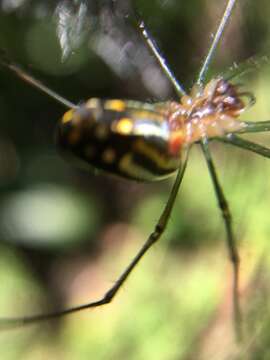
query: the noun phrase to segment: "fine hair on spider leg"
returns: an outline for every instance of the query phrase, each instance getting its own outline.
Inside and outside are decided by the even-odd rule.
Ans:
[[[53,312],[16,318],[0,318],[0,326],[4,328],[19,326],[70,314],[79,311],[104,305],[110,303],[135,267],[150,248],[158,241],[165,230],[173,209],[176,197],[185,173],[190,147],[195,143],[199,143],[207,165],[220,211],[224,221],[228,251],[233,269],[233,290],[234,324],[238,338],[242,337],[241,314],[239,300],[239,258],[232,226],[232,218],[227,200],[220,184],[209,147],[209,141],[215,140],[231,144],[269,158],[270,150],[265,147],[244,139],[237,135],[247,132],[270,131],[270,122],[250,123],[237,120],[240,113],[253,103],[254,97],[250,92],[239,91],[238,87],[220,77],[204,83],[206,74],[237,0],[228,0],[214,36],[190,95],[188,95],[176,78],[151,36],[143,21],[136,17],[136,29],[141,35],[149,49],[170,81],[180,99],[180,102],[169,102],[165,105],[146,104],[133,101],[91,99],[79,106],[65,99],[53,91],[8,59],[4,52],[0,52],[0,64],[28,83],[70,109],[63,116],[57,126],[58,145],[66,152],[88,164],[119,176],[142,181],[152,181],[165,178],[177,172],[168,200],[154,229],[132,260],[120,275],[112,287],[106,292],[102,298],[85,304]],[[148,131],[158,139],[158,144],[145,141],[142,133],[141,120],[147,118]],[[96,146],[95,151],[107,155],[99,159],[96,154],[84,152],[90,140]],[[110,111],[110,117],[105,134],[100,131],[99,125],[103,116],[107,116]],[[107,151],[111,141],[123,141],[123,148],[119,150],[111,147],[111,152]],[[132,138],[135,153],[131,153],[130,145],[126,140],[130,134]],[[160,147],[166,145],[165,155],[160,153]],[[86,133],[75,132],[74,129],[85,129]],[[146,156],[152,166],[148,168],[145,160]],[[248,98],[247,105],[243,100],[243,96]],[[99,136],[94,137],[93,132]]]

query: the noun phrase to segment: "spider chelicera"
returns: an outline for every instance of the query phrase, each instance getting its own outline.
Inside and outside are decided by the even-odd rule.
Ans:
[[[186,168],[190,147],[194,144],[199,144],[206,160],[220,210],[224,221],[228,249],[233,268],[233,296],[235,324],[239,327],[241,315],[238,297],[239,269],[239,257],[233,232],[230,210],[219,181],[209,148],[209,140],[219,140],[252,151],[263,156],[270,157],[270,151],[262,146],[241,138],[237,134],[252,132],[269,131],[270,122],[245,122],[238,119],[239,115],[254,102],[253,94],[243,91],[229,80],[220,76],[210,80],[206,85],[204,81],[207,71],[235,4],[237,0],[229,0],[196,81],[188,95],[173,74],[148,31],[143,21],[136,20],[136,26],[150,50],[157,60],[165,74],[171,82],[180,100],[153,104],[115,99],[111,100],[103,100],[92,98],[80,105],[74,104],[53,91],[29,74],[6,56],[5,52],[1,52],[0,64],[14,73],[22,79],[48,95],[69,109],[57,123],[57,146],[64,155],[79,160],[83,165],[133,180],[146,181],[153,181],[166,178],[177,172],[176,178],[165,207],[153,231],[141,248],[113,285],[101,299],[78,306],[50,313],[33,315],[17,318],[0,318],[0,325],[17,326],[66,315],[85,309],[97,307],[110,303],[133,270],[145,254],[159,239],[167,226]]]

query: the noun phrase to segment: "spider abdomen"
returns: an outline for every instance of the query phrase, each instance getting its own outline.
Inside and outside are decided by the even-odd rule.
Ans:
[[[103,100],[92,98],[84,104],[65,113],[58,125],[56,140],[61,152],[76,160],[81,166],[101,170],[130,179],[145,181],[154,181],[171,176],[179,167],[181,162],[180,145],[177,152],[171,153],[170,140],[171,133],[169,121],[161,112],[157,111],[154,105],[131,101],[113,100]]]

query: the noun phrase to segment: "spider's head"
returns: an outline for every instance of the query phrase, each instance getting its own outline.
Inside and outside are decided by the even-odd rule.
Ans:
[[[208,96],[209,101],[217,113],[226,113],[226,115],[233,117],[237,117],[244,111],[249,107],[255,103],[255,98],[252,93],[248,92],[244,92],[240,91],[240,84],[234,84],[222,78],[218,78],[209,82],[206,86],[204,92],[207,101]],[[247,101],[244,101],[244,98],[247,98]]]

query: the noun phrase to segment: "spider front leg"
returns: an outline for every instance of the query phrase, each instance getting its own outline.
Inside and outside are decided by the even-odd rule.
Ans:
[[[232,263],[233,269],[233,292],[234,322],[237,336],[240,341],[242,337],[242,316],[239,301],[239,265],[240,261],[235,239],[232,227],[232,218],[227,200],[226,199],[221,186],[219,182],[215,168],[209,148],[208,143],[208,138],[204,137],[200,142],[201,146],[208,168],[210,175],[214,188],[215,193],[222,216],[223,217],[226,231],[226,240],[228,248],[230,259]]]
[[[183,165],[183,166],[179,169],[167,202],[154,229],[136,255],[118,278],[115,283],[104,295],[101,299],[92,302],[58,311],[43,314],[39,314],[15,318],[0,318],[0,328],[6,329],[43,321],[44,321],[63,316],[83,310],[97,307],[108,304],[111,302],[136,266],[150,248],[158,241],[165,230],[173,208],[186,168],[188,157],[188,150]]]
[[[267,158],[270,158],[270,149],[266,147],[251,141],[247,140],[235,135],[236,134],[229,134],[225,137],[219,138],[216,140],[223,142],[223,143],[227,143],[235,146],[252,152]]]

